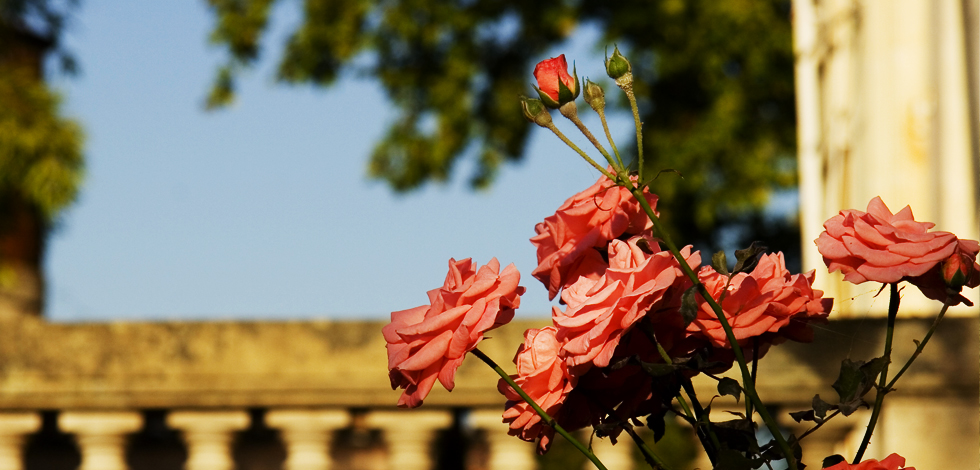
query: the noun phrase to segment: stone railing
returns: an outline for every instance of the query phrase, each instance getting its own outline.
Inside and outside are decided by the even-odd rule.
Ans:
[[[450,393],[436,387],[422,408],[406,412],[393,407],[399,393],[390,389],[380,322],[244,322],[53,324],[30,318],[4,324],[0,332],[0,469],[103,470],[185,468],[189,470],[276,469],[292,470],[361,469],[423,469],[450,467],[529,470],[537,467],[532,445],[507,435],[500,418],[504,399],[495,391],[496,376],[475,358],[465,362],[456,377],[456,390]],[[888,402],[868,456],[882,457],[895,450],[902,453],[918,468],[978,468],[975,444],[980,441],[977,318],[949,318]],[[759,393],[782,412],[807,408],[815,392],[829,400],[837,395],[831,388],[842,358],[867,359],[880,353],[881,319],[837,321],[820,327],[812,345],[788,343],[773,348],[761,364]],[[837,452],[851,452],[867,421],[867,414],[832,420],[805,441],[805,462],[819,466],[821,457]],[[493,332],[480,348],[503,364],[512,358],[524,329],[540,326],[547,321],[519,321]],[[895,359],[904,361],[928,327],[928,320],[900,321]],[[630,469],[633,456],[628,442],[614,447],[597,438],[592,445],[611,468]],[[741,407],[728,398],[714,400],[713,413],[724,419],[723,409]],[[703,401],[717,394],[710,380],[695,383]],[[807,428],[786,419],[784,425],[798,435]]]

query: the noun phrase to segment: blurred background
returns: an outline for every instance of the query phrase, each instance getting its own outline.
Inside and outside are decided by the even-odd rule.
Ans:
[[[530,93],[535,63],[563,53],[579,74],[605,87],[613,136],[628,160],[635,155],[635,133],[625,100],[604,73],[603,54],[615,44],[633,63],[648,175],[667,169],[651,186],[673,237],[704,251],[733,250],[756,240],[786,253],[790,271],[817,269],[817,286],[836,299],[833,320],[811,346],[783,345],[768,356],[760,393],[779,411],[806,409],[815,391],[827,396],[842,359],[875,356],[886,306],[871,286],[852,286],[827,273],[812,243],[827,218],[846,208],[862,209],[879,194],[895,213],[908,203],[920,219],[965,238],[980,239],[978,0],[798,0],[554,2],[399,0],[186,0],[152,3],[85,0],[0,0],[0,469],[138,469],[567,468],[585,465],[571,456],[535,460],[527,444],[503,434],[494,378],[475,363],[463,364],[454,393],[434,391],[423,412],[399,413],[385,377],[384,346],[378,331],[390,312],[424,304],[425,292],[442,284],[450,257],[517,264],[527,288],[517,322],[495,332],[486,352],[507,364],[524,328],[541,326],[553,305],[534,278],[533,227],[570,196],[595,182],[597,173],[549,133],[525,122],[516,96]],[[978,468],[975,446],[979,439],[977,307],[956,309],[889,405],[868,455],[880,458],[898,450],[917,468]],[[823,428],[826,438],[810,438],[804,461],[817,466],[824,455],[853,452],[867,414]],[[921,338],[937,308],[916,293],[905,292],[899,337]],[[691,435],[660,446],[678,468],[707,467],[693,456]],[[599,440],[601,457],[629,469],[637,455]],[[584,105],[579,113],[594,133],[602,126]],[[568,126],[557,122],[583,149],[590,146]],[[715,394],[711,383],[701,383],[702,396]],[[895,354],[911,354],[905,338]],[[714,404],[719,415],[736,404]],[[788,419],[786,431],[806,431]]]

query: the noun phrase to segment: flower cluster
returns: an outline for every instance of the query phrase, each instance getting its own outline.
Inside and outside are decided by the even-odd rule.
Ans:
[[[792,274],[782,253],[763,254],[757,246],[736,253],[739,260],[730,274],[723,252],[711,257],[711,265],[702,265],[702,254],[689,245],[678,250],[664,233],[665,250],[653,235],[653,225],[661,229],[656,209],[658,197],[625,168],[619,154],[609,155],[577,118],[575,100],[581,91],[577,76],[568,72],[564,55],[540,62],[534,71],[541,101],[521,97],[524,116],[568,141],[553,124],[548,109],[556,109],[577,125],[611,164],[605,169],[572,144],[568,144],[603,174],[594,184],[570,198],[534,228],[537,265],[532,274],[562,306],[552,307],[552,326],[527,330],[514,358],[517,374],[509,375],[476,348],[485,332],[512,320],[524,292],[517,269],[511,264],[501,271],[496,258],[480,268],[470,260],[451,261],[443,287],[429,292],[430,305],[394,312],[383,332],[387,344],[389,377],[393,389],[405,389],[398,402],[399,407],[419,407],[437,380],[451,392],[456,372],[467,352],[473,351],[501,376],[497,390],[507,398],[502,419],[512,436],[537,443],[538,452],[547,452],[556,431],[569,439],[601,469],[598,459],[567,432],[593,425],[599,437],[614,436],[644,416],[649,424],[664,418],[676,398],[718,469],[786,457],[789,468],[802,468],[790,455],[794,452],[751,385],[755,378],[746,365],[785,340],[807,342],[813,339],[812,324],[826,321],[834,302],[813,287],[815,272]],[[980,243],[940,231],[930,231],[935,224],[915,221],[908,206],[894,215],[877,196],[865,211],[845,210],[828,220],[816,243],[831,273],[839,270],[847,281],[892,283],[892,299],[898,299],[896,282],[907,281],[946,306],[970,302],[959,293],[963,287],[980,287]],[[743,416],[727,427],[711,422],[691,388],[690,379],[702,372],[719,380],[719,394],[746,395],[748,415],[755,409],[774,437],[776,454],[749,445],[755,434],[751,416]],[[794,419],[819,422],[830,407],[847,416],[874,384],[850,380],[834,385],[842,401],[833,406],[815,397],[812,411],[793,414]],[[636,107],[630,63],[617,50],[606,62],[606,71]],[[906,460],[894,453],[883,460],[865,460],[858,464],[837,463],[830,470],[902,470]],[[888,372],[872,370],[879,361],[890,362],[893,323],[889,323],[884,357],[868,362],[844,361],[841,377],[856,366],[866,378],[880,374],[883,383]],[[604,94],[600,86],[585,80],[585,99],[603,119]],[[856,461],[860,461],[869,441],[884,394],[880,392]],[[737,360],[743,380],[732,393],[732,380],[711,375],[731,368]],[[680,395],[683,387],[693,402],[692,412]],[[905,367],[913,360],[932,333],[932,328]],[[641,146],[637,154],[638,167],[643,168]],[[652,456],[641,444],[648,461],[655,467]]]

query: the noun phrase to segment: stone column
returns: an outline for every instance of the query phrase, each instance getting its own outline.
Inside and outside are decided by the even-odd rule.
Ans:
[[[473,410],[470,415],[471,422],[474,427],[484,431],[489,445],[489,455],[488,470],[533,470],[537,467],[534,456],[535,450],[535,443],[523,441],[517,437],[507,435],[508,425],[502,422],[502,409],[489,409]]]
[[[36,413],[0,413],[0,469],[7,470],[20,470],[24,469],[23,458],[23,448],[26,435],[36,432],[41,428],[41,416]]]
[[[430,470],[436,465],[433,457],[433,445],[437,431],[450,427],[453,420],[452,415],[448,411],[418,410],[409,411],[375,411],[368,414],[366,420],[367,427],[383,429],[385,440],[388,446],[389,468],[393,470]]]
[[[295,409],[291,410],[270,410],[266,415],[266,425],[281,430],[281,435],[287,450],[287,456],[283,470],[330,470],[333,466],[331,451],[334,431],[350,425],[350,415],[346,409],[330,409],[310,410]]]
[[[244,411],[175,411],[168,414],[167,419],[168,426],[182,431],[183,438],[187,448],[188,454],[184,469],[189,470],[234,470],[234,464],[231,445],[234,432],[246,429],[249,425],[250,421],[248,413]]]
[[[592,451],[608,469],[627,470],[631,470],[634,468],[633,451],[635,445],[629,435],[624,432],[617,438],[617,444],[613,445],[610,438],[602,438],[596,437],[592,439]],[[583,470],[595,469],[593,462],[587,460]]]
[[[126,435],[139,431],[143,425],[143,416],[137,412],[96,412],[68,411],[60,414],[58,420],[59,428],[64,432],[73,434],[80,450],[82,459],[79,470],[126,470],[125,451]]]

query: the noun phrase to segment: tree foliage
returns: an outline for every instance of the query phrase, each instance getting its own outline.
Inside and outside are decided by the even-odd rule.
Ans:
[[[83,174],[83,157],[81,152],[82,132],[77,123],[59,116],[58,108],[59,100],[45,85],[23,71],[0,68],[0,194],[15,194],[35,206],[50,220],[63,208],[74,200]]]
[[[636,90],[645,127],[644,142],[649,175],[668,168],[681,172],[683,178],[665,174],[652,184],[671,226],[691,239],[711,242],[711,230],[753,217],[774,189],[792,186],[795,179],[795,123],[789,2],[785,0],[701,0],[524,2],[511,0],[304,0],[302,21],[290,35],[278,68],[278,79],[289,83],[332,84],[345,69],[376,78],[398,109],[398,117],[375,148],[369,164],[370,175],[387,180],[395,190],[409,190],[430,181],[446,180],[461,155],[477,155],[479,165],[470,182],[478,188],[489,184],[501,163],[521,159],[529,128],[519,112],[516,95],[529,93],[532,67],[551,48],[561,44],[583,23],[596,24],[603,32],[599,46],[617,43],[633,63]],[[208,104],[219,107],[233,99],[236,75],[260,59],[265,31],[276,0],[209,0],[216,21],[211,40],[228,51],[229,61],[219,70]]]
[[[74,200],[83,175],[84,163],[81,149],[83,137],[80,125],[60,115],[60,99],[43,80],[42,65],[45,55],[53,51],[61,60],[62,67],[69,71],[74,69],[74,62],[66,52],[59,50],[57,42],[64,27],[65,19],[76,1],[57,2],[46,0],[0,0],[0,206],[12,199],[25,203],[49,222],[65,207]]]

